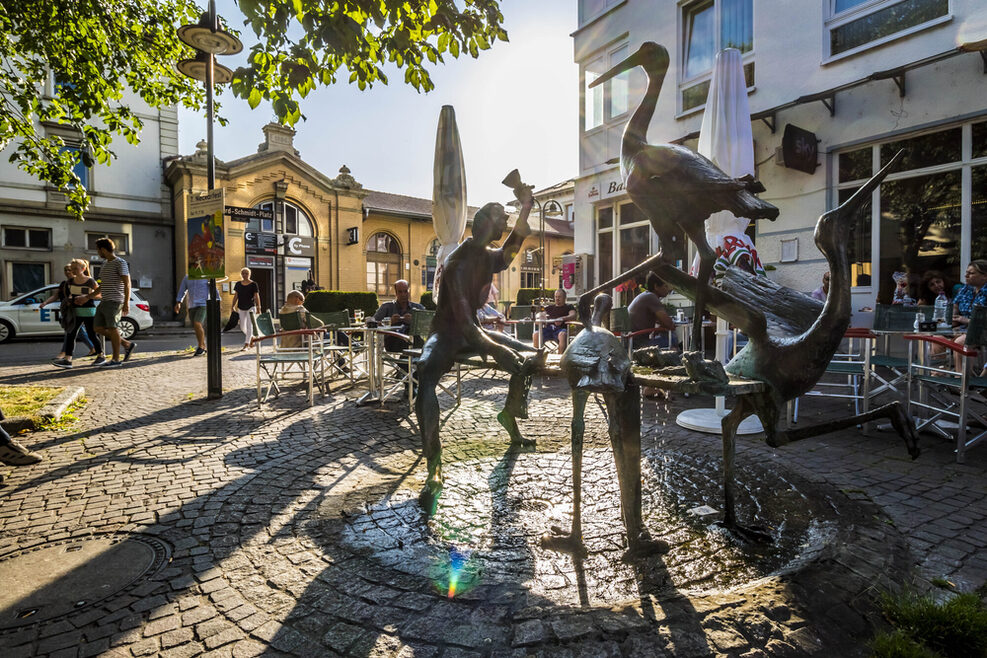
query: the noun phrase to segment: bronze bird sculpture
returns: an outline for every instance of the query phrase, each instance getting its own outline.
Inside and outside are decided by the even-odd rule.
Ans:
[[[701,319],[706,303],[706,293],[717,255],[706,240],[705,221],[714,212],[728,210],[738,217],[776,219],[779,209],[753,195],[765,189],[752,177],[732,178],[703,156],[685,147],[672,144],[647,144],[647,133],[669,64],[668,51],[654,42],[645,42],[634,54],[605,73],[589,86],[595,86],[638,66],[643,67],[648,77],[648,86],[642,100],[625,127],[620,156],[621,172],[629,197],[648,218],[660,241],[660,252],[613,280],[580,296],[580,304],[588,307],[593,295],[637,274],[651,269],[668,252],[673,250],[675,238],[683,232],[695,243],[700,258],[692,345],[700,345]]]
[[[641,507],[639,388],[628,384],[631,368],[631,361],[621,341],[601,325],[602,319],[611,309],[612,301],[610,295],[600,294],[595,298],[592,319],[584,307],[580,318],[584,328],[570,343],[560,361],[560,366],[572,389],[573,411],[571,427],[573,494],[573,513],[570,533],[553,526],[552,533],[542,537],[542,545],[549,549],[565,551],[581,557],[587,553],[582,540],[581,511],[581,473],[585,406],[590,393],[598,393],[604,396],[609,423],[609,434],[613,449],[621,497],[621,509],[628,541],[627,560],[669,550],[666,542],[652,539],[643,525]]]
[[[717,315],[735,325],[748,336],[749,342],[726,366],[727,373],[765,382],[765,393],[741,396],[732,410],[722,421],[724,452],[725,524],[736,527],[733,505],[733,455],[736,430],[742,420],[756,413],[762,421],[767,443],[773,446],[853,426],[880,417],[887,417],[904,441],[912,458],[918,457],[917,436],[912,422],[897,401],[862,414],[793,430],[779,429],[779,420],[786,403],[811,390],[821,378],[844,337],[851,318],[850,267],[846,248],[855,212],[865,203],[900,157],[900,152],[846,202],[821,216],[815,230],[815,243],[829,265],[831,280],[826,300],[822,304],[802,293],[741,270],[730,268],[720,282],[720,288],[710,288],[709,305]],[[698,298],[703,288],[702,283],[668,265],[659,265],[655,272],[688,297]]]

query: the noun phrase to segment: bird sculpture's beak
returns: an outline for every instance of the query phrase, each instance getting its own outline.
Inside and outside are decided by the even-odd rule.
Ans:
[[[899,150],[883,168],[858,190],[845,202],[837,209],[841,214],[850,215],[854,213],[861,205],[870,200],[873,190],[877,188],[888,174],[893,166],[903,157],[905,150]]]
[[[669,60],[666,49],[655,44],[645,44],[629,57],[616,65],[588,85],[589,88],[597,86],[620,74],[639,66],[644,66],[652,76],[656,74],[664,75],[669,65]],[[649,50],[648,45],[652,46],[651,50],[657,50],[659,56],[655,62],[648,61]],[[649,68],[649,64],[657,65]]]

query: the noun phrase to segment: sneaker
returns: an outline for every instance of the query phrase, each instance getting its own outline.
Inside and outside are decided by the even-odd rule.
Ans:
[[[13,466],[26,465],[39,462],[43,459],[40,454],[30,451],[20,444],[12,440],[6,443],[0,444],[0,462]]]
[[[91,365],[96,366],[100,366],[106,362],[106,360],[103,354],[98,354],[94,360]]]
[[[106,368],[110,368],[121,367],[122,365],[121,361],[113,360],[108,360],[101,364],[101,367]]]
[[[199,347],[197,347],[195,351],[193,356],[199,356],[205,353],[207,351],[203,348]]]
[[[50,362],[55,366],[61,368],[72,368],[73,366],[72,361],[64,358],[62,359],[57,359]]]
[[[125,350],[123,360],[124,362],[128,361],[132,353],[136,347],[136,342],[131,342],[129,346]]]

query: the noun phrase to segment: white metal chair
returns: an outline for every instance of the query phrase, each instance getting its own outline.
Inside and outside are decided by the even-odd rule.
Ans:
[[[965,451],[987,437],[987,377],[980,376],[981,356],[980,350],[987,347],[987,307],[974,307],[967,331],[966,345],[960,345],[946,337],[921,334],[910,334],[903,337],[909,342],[908,387],[908,412],[914,416],[917,431],[928,430],[955,442],[956,461],[963,464],[965,458]],[[949,355],[958,355],[959,369],[955,370],[952,358],[939,366],[928,363],[928,348],[932,345],[943,346]]]
[[[326,394],[325,360],[323,357],[325,329],[321,328],[276,332],[270,312],[257,315],[252,315],[253,333],[251,343],[256,349],[257,398],[259,406],[266,401],[272,392],[277,396],[281,391],[280,384],[296,375],[307,386],[309,406],[314,404],[314,388],[318,387],[322,394]],[[288,336],[301,336],[304,340],[304,346],[296,348],[279,348],[278,341]],[[263,343],[269,343],[268,350],[263,349]]]

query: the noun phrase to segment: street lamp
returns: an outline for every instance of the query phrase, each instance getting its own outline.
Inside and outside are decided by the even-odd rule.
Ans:
[[[545,285],[546,277],[545,221],[545,215],[554,204],[555,209],[552,212],[553,215],[562,215],[564,212],[560,203],[554,199],[550,199],[543,205],[536,197],[533,200],[538,207],[539,215],[539,252],[541,256],[542,264],[540,292],[540,300],[538,304],[545,305],[546,294]]]
[[[237,55],[242,49],[242,44],[238,38],[220,27],[214,0],[209,0],[208,11],[202,14],[199,23],[192,25],[183,25],[177,31],[179,39],[197,50],[196,58],[182,60],[177,65],[178,70],[185,75],[205,83],[207,115],[207,187],[210,192],[215,188],[215,166],[213,146],[213,129],[214,117],[213,88],[215,84],[229,83],[233,77],[231,69],[215,63],[215,55]],[[207,303],[207,395],[210,400],[222,397],[222,385],[220,323],[220,306],[215,278],[209,278],[209,297]]]

